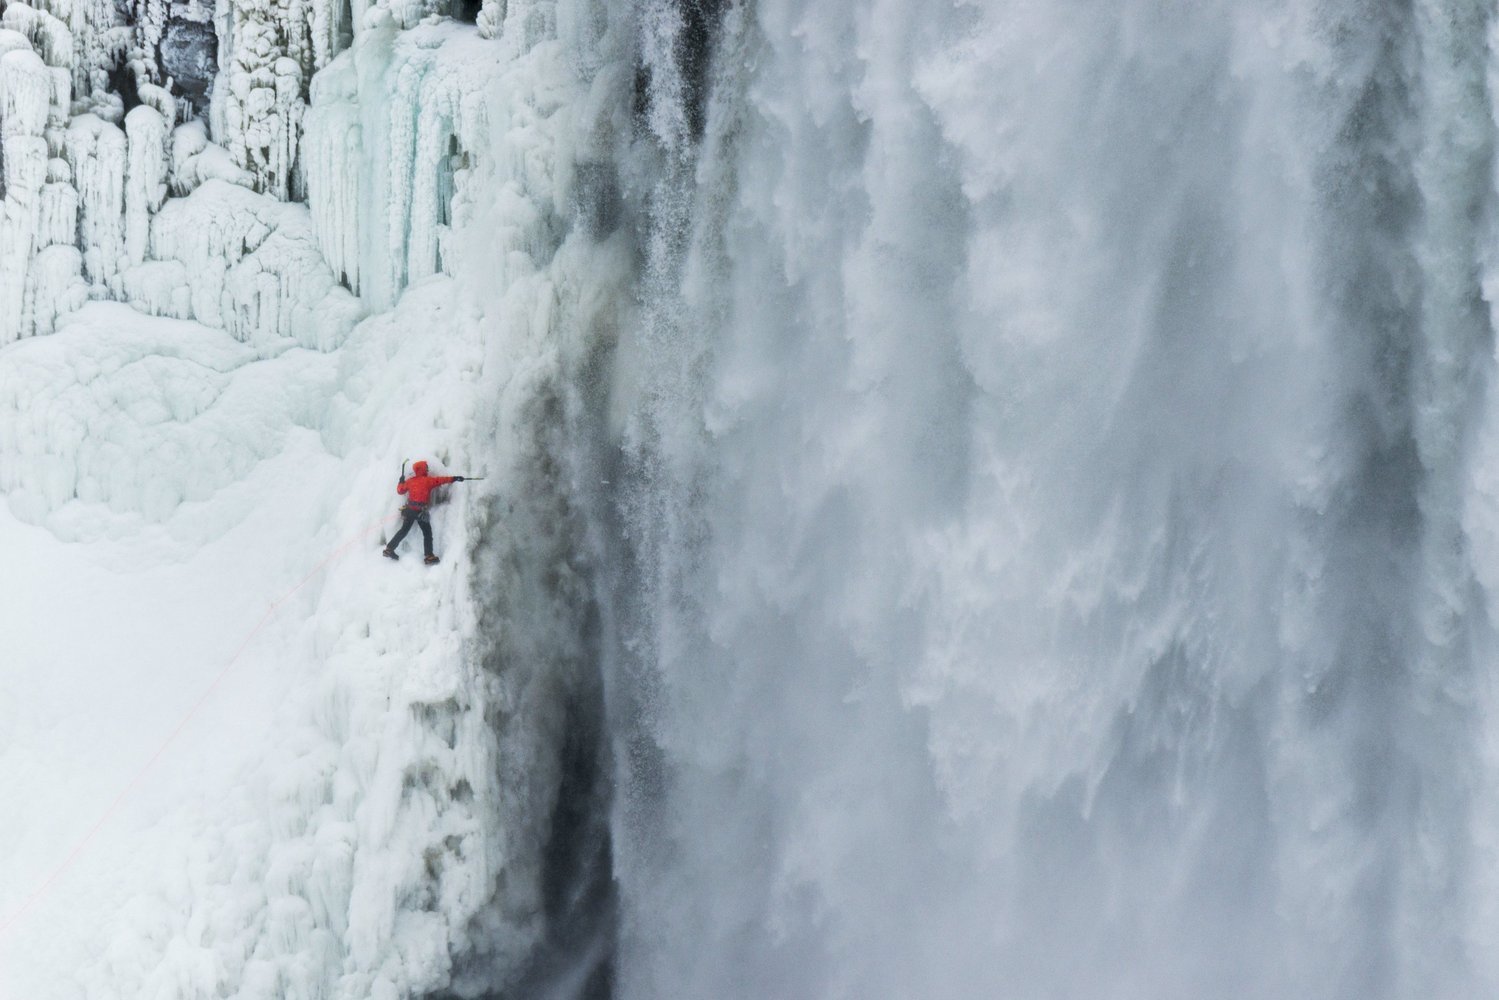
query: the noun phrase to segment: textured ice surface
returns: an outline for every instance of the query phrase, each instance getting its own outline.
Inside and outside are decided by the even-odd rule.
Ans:
[[[589,616],[564,470],[552,450],[559,412],[578,417],[563,365],[613,333],[628,247],[568,236],[572,148],[608,142],[607,102],[572,110],[588,91],[539,6],[510,3],[509,14],[534,29],[499,38],[498,7],[486,33],[425,23],[401,32],[387,10],[359,11],[354,49],[327,69],[330,119],[368,128],[372,148],[341,162],[315,143],[320,182],[306,206],[277,197],[298,192],[302,85],[349,35],[329,10],[286,5],[221,8],[217,37],[235,39],[240,61],[222,58],[208,121],[176,122],[189,107],[148,82],[131,109],[105,87],[74,103],[26,34],[0,34],[15,59],[16,178],[5,197],[24,209],[12,252],[35,291],[16,312],[0,364],[0,549],[38,568],[27,600],[2,602],[0,629],[17,658],[0,683],[0,798],[37,819],[0,825],[0,922],[29,897],[207,690],[209,697],[74,864],[0,939],[0,997],[408,997],[453,990],[464,996],[545,977],[531,970],[554,928],[557,887],[544,862],[558,805]],[[423,456],[452,471],[493,472],[437,509],[439,568],[379,559],[400,458]],[[67,591],[91,608],[95,627],[60,636],[51,614]],[[133,33],[170,44],[177,11],[144,7]]]
[[[274,607],[226,681],[86,858],[5,943],[0,978],[13,996],[139,997],[178,983],[183,996],[213,996],[224,986],[262,997],[308,994],[359,997],[442,986],[469,919],[490,903],[492,882],[507,860],[502,841],[481,834],[495,823],[494,733],[483,723],[491,682],[473,668],[462,637],[472,631],[461,557],[468,499],[460,494],[438,512],[439,545],[455,557],[439,569],[381,561],[376,548],[391,509],[398,449],[416,447],[434,425],[470,422],[477,347],[472,329],[455,322],[445,289],[433,285],[402,303],[405,311],[364,325],[339,356],[292,347],[265,358],[219,330],[143,317],[121,306],[92,306],[66,321],[58,334],[19,345],[0,357],[0,411],[11,413],[1,445],[8,507],[0,534],[38,568],[41,588],[78,586],[99,625],[69,638],[29,603],[7,602],[2,627],[19,655],[5,683],[7,705],[24,704],[33,723],[0,743],[5,801],[31,801],[40,822],[11,828],[0,908],[8,912],[64,853]],[[61,798],[44,793],[96,753],[104,755],[88,779]],[[443,392],[390,403],[410,379],[442,378]],[[70,725],[96,726],[86,749],[61,745]],[[333,562],[286,604],[272,604],[331,555]],[[378,389],[349,376],[391,365]],[[79,930],[106,945],[85,961]],[[416,326],[445,336],[425,342],[408,335]],[[414,898],[430,898],[422,916],[406,915]]]
[[[471,29],[449,23],[424,25],[402,32],[384,10],[374,10],[354,46],[317,76],[307,117],[303,157],[316,232],[327,259],[347,284],[377,308],[392,301],[408,283],[441,271],[452,272],[451,232],[473,219],[473,156],[489,142],[496,124],[508,141],[500,156],[518,159],[549,142],[545,133],[533,133],[509,115],[530,115],[532,106],[524,101],[496,105],[488,99],[500,78],[518,76],[516,66],[496,57],[505,46],[479,38]],[[525,77],[528,90],[560,74],[553,43],[529,52]]]
[[[361,306],[335,279],[317,248],[305,207],[281,202],[218,179],[210,179],[187,197],[169,201],[151,221],[151,242],[154,259],[182,264],[182,280],[166,287],[175,296],[186,286],[193,318],[225,329],[241,340],[291,337],[304,346],[326,349],[336,346],[361,313]],[[165,311],[159,298],[149,292],[131,300],[141,302],[148,311]]]

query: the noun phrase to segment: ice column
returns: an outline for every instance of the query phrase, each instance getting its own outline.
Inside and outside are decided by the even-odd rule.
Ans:
[[[391,15],[374,14],[349,54],[320,73],[314,88],[303,148],[309,203],[319,244],[335,271],[374,308],[387,308],[410,283],[440,272],[451,272],[447,238],[467,202],[464,189],[470,172],[468,151],[485,147],[490,126],[482,100],[503,60],[470,57],[473,35],[425,25],[411,32],[394,32]]]
[[[125,252],[131,264],[139,264],[146,259],[150,233],[150,218],[162,205],[165,199],[168,167],[166,145],[169,133],[169,123],[157,110],[143,105],[132,110],[126,118],[126,133],[128,148],[125,183]]]
[[[3,215],[0,219],[0,345],[22,337],[25,282],[41,218],[41,195],[47,172],[47,143],[43,136],[51,94],[50,76],[44,63],[29,47],[18,48],[13,34],[0,35],[0,44],[12,47],[0,57],[0,140],[3,144]]]
[[[364,188],[362,136],[357,96],[358,90],[352,58],[345,58],[330,65],[314,79],[304,138],[304,156],[309,207],[321,250],[338,279],[355,292],[360,292],[360,196]]]
[[[219,37],[234,40],[220,56],[224,67],[211,109],[214,135],[253,178],[255,189],[283,200],[303,198],[303,184],[298,154],[309,84],[314,74],[336,56],[345,36],[343,0],[246,0],[235,4],[220,18]]]
[[[104,286],[114,293],[119,293],[119,275],[124,253],[123,215],[124,211],[124,171],[126,160],[126,138],[121,129],[91,114],[76,117],[68,129],[65,151],[79,197],[81,246],[85,274],[91,283]]]
[[[78,195],[72,184],[71,168],[64,159],[54,157],[48,161],[48,179],[43,188],[35,254],[28,275],[25,316],[22,324],[35,336],[53,332],[57,317],[81,307],[87,298],[87,286],[82,279],[82,256],[75,244],[78,218]]]
[[[48,11],[22,2],[13,2],[6,5],[0,26],[23,34],[46,65],[68,67],[74,64],[74,36],[68,25]]]

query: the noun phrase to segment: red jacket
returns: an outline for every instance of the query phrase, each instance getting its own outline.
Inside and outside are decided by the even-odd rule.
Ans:
[[[431,491],[436,488],[456,481],[456,477],[446,476],[427,476],[428,464],[424,461],[417,461],[413,466],[413,477],[399,482],[397,488],[398,493],[408,496],[408,506],[420,508],[428,504]]]

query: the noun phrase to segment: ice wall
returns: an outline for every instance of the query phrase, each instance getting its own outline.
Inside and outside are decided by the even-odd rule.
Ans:
[[[501,47],[456,24],[428,25],[402,32],[390,12],[378,8],[369,14],[357,45],[316,77],[303,152],[314,223],[325,257],[346,284],[376,308],[388,308],[408,284],[451,268],[446,245],[454,229],[472,218],[471,153],[489,140],[488,96],[507,61]],[[510,134],[506,122],[500,121],[500,134]]]
[[[33,41],[41,41],[43,52],[52,50],[40,16],[21,5],[10,5],[0,19],[0,135],[4,212],[0,219],[0,262],[4,262],[0,285],[0,344],[8,343],[25,332],[48,329],[57,314],[82,304],[81,259],[74,245],[74,222],[78,205],[68,163],[54,154],[63,148],[60,131],[66,119],[68,91],[65,71],[46,62],[33,48]]]
[[[216,26],[203,4],[146,1],[125,5],[79,1],[54,5],[8,2],[0,16],[1,50],[12,56],[6,76],[7,207],[3,240],[8,263],[0,300],[0,344],[52,330],[57,317],[91,298],[126,299],[159,315],[196,319],[244,334],[245,295],[199,286],[188,308],[163,289],[196,269],[198,261],[175,256],[173,234],[150,235],[174,224],[153,222],[171,194],[185,196],[209,178],[241,185],[265,197],[253,209],[241,198],[241,219],[230,226],[246,232],[295,218],[274,205],[301,191],[300,125],[312,74],[350,40],[347,21],[337,6],[226,4]],[[214,247],[231,269],[250,256],[259,278],[255,296],[271,331],[326,346],[348,327],[353,301],[327,310],[345,317],[328,322],[333,331],[311,329],[305,314],[321,308],[328,271],[321,261],[279,250],[302,239],[293,220],[284,235],[263,248],[264,234],[242,245]],[[212,124],[212,136],[193,119],[205,111]]]
[[[6,276],[0,343],[52,330],[55,318],[90,297],[125,300],[156,315],[193,319],[246,336],[265,311],[264,329],[326,348],[350,325],[341,317],[313,330],[309,311],[350,316],[353,300],[322,310],[329,266],[303,252],[306,227],[277,203],[306,202],[318,212],[314,225],[334,279],[379,309],[389,308],[407,284],[445,269],[442,239],[470,199],[463,189],[473,151],[487,134],[478,109],[504,49],[504,5],[476,8],[477,26],[442,25],[448,4],[354,4],[326,1],[208,3],[145,0],[131,4],[64,3],[55,9],[15,2],[4,7],[5,52],[17,52],[7,73],[12,182],[7,183]],[[202,275],[204,246],[185,247],[177,227],[203,225],[202,213],[168,205],[211,179],[242,186],[264,198],[236,197],[236,218],[217,222],[223,237],[207,236],[211,270],[253,272],[255,306],[216,273]],[[514,21],[527,46],[555,35],[551,10],[521,6]],[[268,242],[260,232],[285,226],[282,235]]]
[[[0,365],[0,488],[16,517],[108,560],[145,545],[187,593],[193,566],[256,564],[245,580],[279,580],[316,568],[316,584],[287,604],[246,646],[249,704],[270,705],[242,747],[220,733],[180,753],[218,759],[217,796],[170,777],[153,778],[151,822],[120,820],[84,866],[109,902],[88,907],[64,888],[0,946],[0,995],[242,997],[573,996],[607,987],[613,936],[597,595],[583,482],[595,480],[604,360],[628,312],[632,250],[606,163],[627,140],[632,69],[627,22],[602,6],[512,2],[471,9],[478,24],[452,24],[439,8],[387,3],[339,11],[300,5],[219,5],[213,19],[218,73],[210,94],[183,87],[161,71],[208,64],[169,40],[207,35],[201,7],[151,4],[110,25],[114,44],[52,125],[33,91],[14,119],[31,139],[55,127],[57,206],[27,229],[59,241],[72,270],[45,324],[20,311],[10,338],[61,331],[5,346]],[[402,456],[418,455],[491,478],[440,512],[441,569],[380,561],[372,540],[343,562],[317,562],[393,504],[390,477]],[[11,39],[29,81],[47,68],[28,37]],[[250,607],[276,595],[245,592]]]

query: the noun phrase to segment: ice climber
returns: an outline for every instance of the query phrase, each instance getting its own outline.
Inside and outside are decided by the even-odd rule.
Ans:
[[[423,560],[428,564],[438,563],[439,559],[433,552],[433,537],[428,510],[431,494],[434,489],[455,482],[465,482],[465,476],[428,476],[428,462],[419,460],[412,466],[413,475],[408,479],[403,466],[402,474],[397,486],[397,492],[407,497],[406,505],[401,510],[403,522],[399,530],[383,550],[383,555],[391,559],[398,559],[396,550],[415,523],[420,527],[423,538],[425,555]]]

